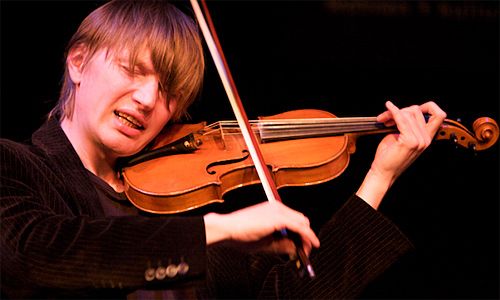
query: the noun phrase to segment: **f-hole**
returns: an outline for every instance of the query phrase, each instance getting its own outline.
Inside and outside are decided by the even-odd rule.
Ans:
[[[215,166],[222,165],[226,165],[240,162],[246,160],[249,156],[250,154],[248,150],[242,150],[242,152],[243,156],[240,158],[231,159],[227,160],[210,163],[206,168],[206,172],[211,175],[217,174],[216,173],[216,171],[212,170],[211,172],[209,169]]]

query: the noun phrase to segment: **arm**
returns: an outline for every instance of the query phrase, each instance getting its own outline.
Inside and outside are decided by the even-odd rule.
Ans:
[[[70,167],[63,178],[42,159],[17,145],[1,143],[0,148],[0,162],[1,248],[2,292],[11,297],[45,297],[51,295],[55,297],[75,297],[79,295],[102,297],[104,291],[114,291],[115,295],[150,284],[164,284],[168,287],[169,283],[189,281],[202,276],[206,269],[205,238],[202,218],[150,218],[134,216],[118,217],[106,217],[102,215],[100,205],[87,188],[91,186],[79,172],[86,175],[85,170]],[[155,271],[170,264],[178,265],[182,258],[190,267],[186,274],[160,280],[154,277],[149,282],[144,275],[149,268]]]

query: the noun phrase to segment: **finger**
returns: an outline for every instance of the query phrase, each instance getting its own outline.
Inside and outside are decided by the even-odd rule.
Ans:
[[[429,131],[427,127],[427,121],[425,116],[423,112],[422,111],[420,106],[416,106],[415,111],[415,116],[417,123],[417,127],[419,131],[420,136],[422,137],[423,143],[420,148],[420,150],[424,150],[425,149],[431,144],[433,137],[434,136],[429,133]]]
[[[311,252],[312,248],[313,247],[311,243],[308,243],[303,241],[302,245],[303,247],[303,249],[307,256],[309,256]]]
[[[377,122],[385,123],[392,120],[392,115],[390,111],[384,111],[384,112],[378,115],[377,118]]]
[[[302,224],[296,223],[290,223],[286,226],[287,230],[292,232],[300,236],[300,239],[303,245],[305,246],[318,248],[320,246],[320,242],[319,239],[313,230],[308,226],[306,226],[303,222]]]
[[[421,111],[424,113],[428,113],[430,116],[429,120],[427,122],[426,129],[428,133],[431,137],[433,137],[439,129],[441,125],[446,117],[446,113],[435,103],[432,100],[421,105],[420,106]]]
[[[310,221],[305,215],[286,206],[280,202],[276,202],[279,203],[280,209],[284,210],[282,228],[275,228],[278,230],[285,228],[291,231],[300,236],[302,241],[306,244],[311,244],[315,247],[319,247],[319,240],[315,233],[310,227]]]
[[[379,122],[383,123],[387,126],[389,126],[394,125],[393,118],[393,117],[390,111],[388,110],[385,111],[377,116],[377,122]],[[390,102],[389,100],[388,102]]]
[[[391,114],[395,122],[398,129],[401,134],[412,134],[412,130],[410,124],[410,123],[404,113],[395,105],[390,101],[386,101],[386,106],[388,110]]]
[[[395,117],[396,125],[401,134],[398,137],[398,141],[408,149],[412,154],[415,150],[417,154],[420,153],[430,144],[431,140],[427,131],[425,118],[419,106],[413,105],[414,106],[407,107],[397,110],[397,112],[391,108],[392,112]]]
[[[265,250],[278,254],[282,254],[295,255],[296,253],[296,248],[294,242],[288,239],[286,239],[281,238],[273,241],[269,246],[265,248]]]
[[[311,252],[313,247],[310,241],[301,239],[300,235],[297,234],[287,229],[287,237],[284,237],[281,235],[275,239],[271,246],[272,246],[273,251],[282,253],[286,253],[292,255],[296,255],[297,250],[297,246],[301,247],[304,252],[308,257]],[[299,237],[299,243],[296,242]]]
[[[404,109],[409,115],[408,120],[409,118],[409,124],[413,131],[414,137],[417,142],[414,146],[418,151],[422,151],[429,145],[431,140],[427,131],[426,126],[426,121],[424,116],[419,106],[414,105]]]

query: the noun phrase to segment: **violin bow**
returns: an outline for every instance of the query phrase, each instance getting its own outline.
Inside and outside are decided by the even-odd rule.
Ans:
[[[203,13],[197,1],[198,0],[190,0],[193,9],[219,75],[221,79],[232,108],[248,149],[265,192],[268,201],[273,202],[282,202],[276,186],[267,167],[266,166],[255,135],[251,129],[251,126],[238,93],[224,55],[211,18],[205,0],[201,0],[203,8]],[[283,237],[291,238],[295,244],[297,252],[297,261],[296,265],[299,270],[306,270],[310,278],[314,278],[315,274],[312,266],[307,256],[304,251],[300,238],[294,233],[288,232],[285,228],[280,232]],[[207,16],[205,21],[204,13]]]

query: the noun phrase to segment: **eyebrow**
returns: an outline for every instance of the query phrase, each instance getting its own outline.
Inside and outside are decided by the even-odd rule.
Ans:
[[[134,67],[138,68],[141,73],[148,74],[154,74],[156,73],[153,68],[150,67],[145,64],[144,62],[140,61],[136,61],[135,65]]]
[[[140,72],[147,75],[152,74],[156,74],[155,70],[138,57],[137,58],[134,63],[134,68],[140,69],[139,70]],[[122,56],[121,55],[118,59],[119,63],[124,63],[128,64],[130,63],[130,59]]]
[[[156,73],[153,67],[148,66],[145,62],[138,59],[137,60],[135,63],[134,68],[140,69],[139,70],[140,72],[148,75],[150,74],[154,74]]]

